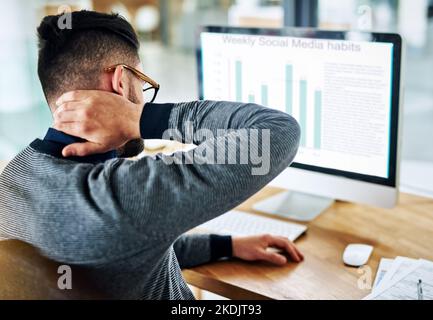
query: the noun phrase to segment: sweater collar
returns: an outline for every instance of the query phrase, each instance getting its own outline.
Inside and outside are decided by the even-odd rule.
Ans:
[[[97,154],[84,157],[72,157],[64,158],[62,155],[62,151],[65,146],[75,143],[86,142],[83,139],[66,134],[53,128],[49,128],[43,140],[38,139],[34,141],[31,145],[36,150],[46,154],[49,154],[58,158],[62,158],[78,162],[89,163],[94,163],[92,164],[101,163],[113,159],[117,157],[117,153],[115,150],[111,151],[101,154]]]

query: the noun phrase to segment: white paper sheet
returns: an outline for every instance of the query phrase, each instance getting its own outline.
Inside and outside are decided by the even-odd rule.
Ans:
[[[424,300],[433,300],[433,262],[425,260],[419,260],[407,270],[396,277],[394,277],[389,282],[378,288],[371,294],[364,298],[364,300],[418,300],[418,290],[417,285],[420,278],[422,281],[423,296]]]
[[[405,257],[401,257],[399,256],[394,259],[388,271],[385,275],[380,283],[376,288],[375,286],[373,291],[379,290],[381,286],[383,286],[387,284],[395,278],[400,276],[413,266],[413,265],[417,263],[418,260]]]
[[[381,258],[378,268],[373,286],[373,292],[383,280],[385,276],[391,268],[394,261],[394,259]]]

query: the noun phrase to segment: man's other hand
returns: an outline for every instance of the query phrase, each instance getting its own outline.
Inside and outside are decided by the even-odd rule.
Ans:
[[[135,104],[119,95],[103,91],[93,90],[80,90],[66,93],[59,98],[56,103],[57,108],[53,115],[54,119],[54,128],[70,135],[81,138],[88,142],[71,144],[63,149],[62,153],[64,157],[77,156],[85,156],[94,154],[107,152],[121,147],[131,140],[140,138],[140,129],[139,124],[143,106]]]
[[[233,256],[247,261],[266,261],[281,266],[287,263],[287,259],[285,255],[268,249],[272,248],[279,249],[288,254],[291,260],[296,262],[300,262],[305,258],[302,254],[291,241],[284,237],[268,235],[259,235],[261,236],[239,237],[233,237],[232,242]]]

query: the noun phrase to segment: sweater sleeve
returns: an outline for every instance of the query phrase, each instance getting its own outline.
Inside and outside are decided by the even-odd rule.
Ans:
[[[171,244],[183,233],[234,208],[264,187],[291,163],[295,156],[298,148],[300,129],[296,121],[290,116],[284,113],[257,105],[226,102],[202,101],[170,105],[145,105],[141,122],[141,130],[143,137],[174,139],[184,142],[193,143],[199,147],[185,153],[177,153],[168,156],[146,157],[136,161],[121,159],[113,161],[100,172],[95,172],[95,176],[88,179],[93,199],[105,199],[101,206],[113,208],[112,216],[116,219],[121,219],[139,233],[163,243]],[[111,194],[110,198],[113,203],[107,204],[107,191]],[[98,195],[99,190],[104,190],[104,195]],[[101,189],[101,179],[105,187]]]
[[[180,236],[173,245],[179,264],[182,269],[186,268],[190,268],[211,262],[217,261],[224,258],[228,258],[232,257],[232,237],[212,234],[188,234]]]

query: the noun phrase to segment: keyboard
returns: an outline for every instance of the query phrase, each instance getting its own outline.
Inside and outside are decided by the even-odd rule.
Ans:
[[[270,234],[276,236],[280,236],[287,237],[289,240],[294,241],[307,230],[307,227],[303,225],[265,217],[255,214],[237,211],[230,211],[217,218],[214,219],[199,226],[198,228],[214,233],[226,235],[239,236],[249,236],[265,234]]]

